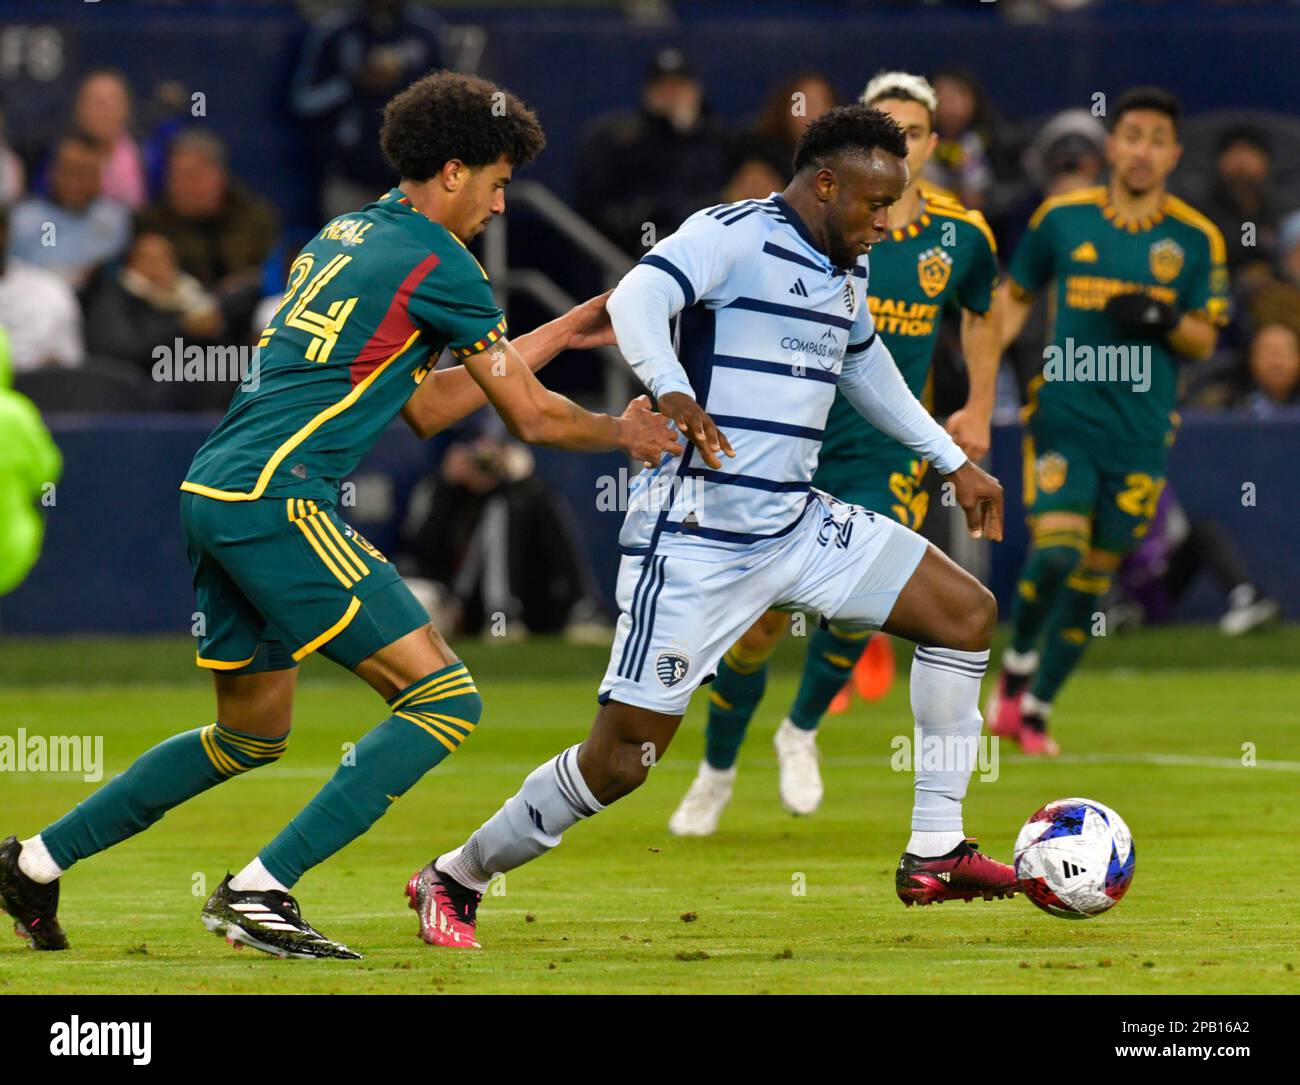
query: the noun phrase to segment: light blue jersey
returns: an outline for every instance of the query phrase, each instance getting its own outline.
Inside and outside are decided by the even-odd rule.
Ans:
[[[737,456],[723,459],[721,470],[709,470],[693,447],[638,477],[629,496],[629,511],[619,540],[625,548],[646,547],[663,535],[678,534],[726,544],[749,544],[789,532],[808,504],[822,434],[845,359],[868,350],[876,335],[865,299],[869,271],[865,255],[851,271],[838,269],[817,249],[804,223],[778,194],[768,199],[715,206],[692,215],[677,232],[659,242],[640,263],[669,275],[684,297],[674,345],[690,387],[654,387],[657,396],[672,390],[691,393],[730,440]]]

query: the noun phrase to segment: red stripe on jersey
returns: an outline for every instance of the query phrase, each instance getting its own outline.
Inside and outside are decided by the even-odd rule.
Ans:
[[[381,323],[350,365],[351,385],[355,387],[405,343],[417,328],[408,315],[409,300],[416,287],[440,262],[440,258],[432,253],[410,271],[398,289]]]

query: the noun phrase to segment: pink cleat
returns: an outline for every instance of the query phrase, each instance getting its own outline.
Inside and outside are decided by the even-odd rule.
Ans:
[[[1026,755],[1052,758],[1059,755],[1060,749],[1058,744],[1047,731],[1046,721],[1040,717],[1027,715],[1022,716],[1017,738],[1022,750]]]
[[[412,875],[405,890],[411,908],[417,911],[420,922],[420,936],[426,944],[456,948],[481,948],[475,937],[476,911],[481,898],[481,893],[464,886],[437,870],[432,862]]]
[[[908,853],[903,854],[896,872],[896,891],[899,898],[906,906],[929,904],[958,899],[968,901],[978,898],[988,900],[1013,896],[1017,890],[1017,879],[1013,868],[981,854],[976,840],[968,838],[946,855],[934,858],[924,858]]]
[[[989,733],[995,737],[1019,740],[1022,726],[1021,700],[1023,696],[1023,687],[1014,694],[1008,693],[1008,678],[1005,672],[999,675],[997,688],[990,696],[986,706],[985,717]]]

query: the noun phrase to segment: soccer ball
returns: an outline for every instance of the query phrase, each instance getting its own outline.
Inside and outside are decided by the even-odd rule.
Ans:
[[[1048,803],[1030,817],[1019,832],[1014,849],[1014,868],[1021,889],[1037,907],[1057,917],[1082,920],[1111,909],[1130,887],[1135,867],[1135,849],[1129,827],[1115,811],[1100,803],[1084,798],[1067,798]]]

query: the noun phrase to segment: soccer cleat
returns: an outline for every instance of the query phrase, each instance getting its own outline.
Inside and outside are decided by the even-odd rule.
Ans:
[[[806,731],[798,728],[787,718],[781,724],[774,737],[774,744],[779,766],[779,787],[782,804],[786,810],[795,815],[809,815],[817,810],[823,798],[823,785],[820,775],[815,731]]]
[[[1021,728],[1021,701],[1024,690],[1025,680],[1020,678],[1012,680],[1018,687],[1013,694],[1009,688],[1009,678],[1005,671],[999,675],[997,686],[986,704],[985,717],[990,735],[1002,738],[1018,739]]]
[[[1219,626],[1222,633],[1229,636],[1239,636],[1277,622],[1281,614],[1280,604],[1272,598],[1260,596],[1252,584],[1245,584],[1235,587],[1228,595],[1228,610],[1220,617]]]
[[[678,837],[712,835],[716,830],[723,812],[731,799],[736,773],[736,767],[724,770],[715,769],[705,761],[700,764],[697,775],[668,822],[669,832]]]
[[[419,870],[409,879],[405,891],[411,908],[418,912],[421,939],[429,945],[457,948],[482,948],[476,939],[476,912],[481,899],[481,893],[465,886],[439,871],[432,862]]]
[[[26,939],[33,950],[59,951],[68,949],[68,941],[56,917],[59,897],[59,880],[44,884],[35,882],[21,870],[18,861],[22,846],[14,835],[0,841],[0,905],[14,920],[14,934]]]
[[[1059,755],[1060,749],[1057,743],[1047,731],[1047,722],[1045,718],[1029,713],[1023,713],[1021,720],[1021,725],[1016,737],[1023,752],[1030,756],[1055,757]]]
[[[978,898],[989,900],[1014,896],[1017,889],[1017,880],[1013,868],[981,854],[976,840],[969,837],[950,852],[938,858],[924,858],[905,852],[900,859],[896,874],[896,893],[905,906],[924,905],[957,899],[968,901]]]
[[[855,691],[853,683],[850,679],[833,697],[827,709],[827,714],[834,716],[841,715],[849,711],[852,706]]]
[[[875,633],[869,639],[865,650],[853,668],[852,679],[857,694],[868,702],[879,700],[887,694],[893,683],[896,673],[896,663],[891,638],[887,634]]]
[[[201,918],[206,930],[221,936],[236,949],[247,945],[278,958],[360,960],[362,956],[341,943],[333,941],[314,929],[302,918],[297,900],[289,894],[278,891],[237,891],[230,888],[231,875],[227,874],[201,910]]]

